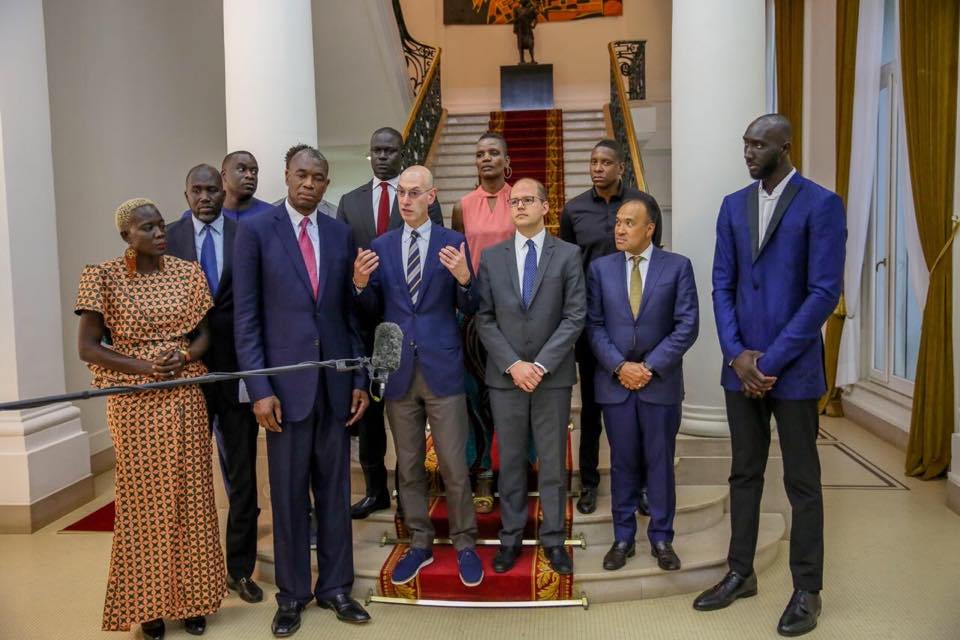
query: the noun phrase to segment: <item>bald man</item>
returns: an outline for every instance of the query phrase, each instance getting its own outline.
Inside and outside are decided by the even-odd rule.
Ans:
[[[725,365],[722,376],[732,449],[730,484],[731,537],[728,558],[729,570],[720,583],[698,596],[693,608],[704,611],[718,609],[757,593],[757,580],[753,568],[766,463],[770,444],[771,416],[775,416],[784,468],[784,483],[792,511],[790,561],[794,592],[777,625],[779,634],[793,637],[815,629],[821,609],[820,593],[823,576],[823,505],[817,444],[818,398],[826,392],[821,328],[838,303],[842,282],[846,235],[844,209],[840,197],[798,174],[790,161],[792,134],[790,122],[780,114],[767,114],[752,122],[743,135],[744,157],[753,183],[724,199],[719,213],[713,271],[714,312]]]
[[[425,468],[425,429],[428,418],[446,492],[450,536],[457,551],[461,583],[469,587],[480,585],[484,571],[474,548],[477,529],[465,453],[469,427],[465,394],[465,368],[456,311],[470,316],[478,309],[470,258],[463,234],[434,224],[427,213],[436,196],[431,173],[423,166],[412,166],[400,175],[396,195],[404,227],[388,232],[374,240],[369,250],[359,250],[354,267],[354,284],[357,302],[365,314],[398,324],[404,333],[400,366],[390,377],[383,396],[397,455],[400,500],[404,508],[404,522],[411,532],[411,546],[398,562],[390,579],[397,585],[413,581],[421,569],[433,562],[434,529],[428,511],[428,489]]]
[[[257,500],[256,453],[259,428],[241,382],[230,380],[203,386],[210,422],[217,441],[220,463],[229,502],[226,541],[228,584],[243,600],[253,603],[263,600],[263,592],[252,579],[256,558],[258,505]],[[238,367],[234,342],[232,265],[234,241],[237,223],[223,213],[225,194],[220,171],[203,163],[191,169],[187,175],[184,195],[188,204],[190,217],[171,224],[167,232],[169,254],[184,259],[199,262],[207,278],[214,304],[208,316],[212,344],[203,359],[211,371],[236,371]]]

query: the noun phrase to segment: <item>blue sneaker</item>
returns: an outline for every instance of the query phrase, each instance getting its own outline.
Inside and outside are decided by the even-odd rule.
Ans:
[[[474,548],[465,548],[458,552],[459,575],[462,582],[466,587],[475,587],[481,584],[484,575],[482,563]]]
[[[410,547],[407,551],[399,560],[394,569],[391,578],[391,582],[396,585],[400,585],[405,584],[415,579],[422,568],[427,566],[433,562],[432,550]]]

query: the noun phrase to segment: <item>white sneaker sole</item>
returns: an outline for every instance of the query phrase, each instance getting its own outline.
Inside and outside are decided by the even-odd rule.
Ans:
[[[426,560],[422,562],[415,572],[413,573],[411,577],[403,581],[398,581],[391,576],[391,583],[395,585],[401,585],[406,584],[414,580],[418,576],[420,571],[425,567],[433,563],[433,557],[431,557]]]
[[[475,582],[471,583],[466,581],[461,573],[459,576],[463,585],[467,587],[474,587],[478,586],[482,583],[484,576],[482,572],[480,578],[480,579]]]

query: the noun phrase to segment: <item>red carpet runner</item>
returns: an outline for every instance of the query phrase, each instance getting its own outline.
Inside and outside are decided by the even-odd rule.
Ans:
[[[550,206],[545,226],[553,233],[558,233],[559,216],[565,201],[563,151],[563,122],[561,109],[548,110],[516,111],[495,111],[490,114],[489,129],[504,136],[507,142],[512,174],[509,182],[513,184],[520,178],[534,178],[545,185]]]
[[[379,595],[399,598],[474,601],[511,601],[564,600],[572,598],[573,576],[559,575],[551,569],[541,547],[525,547],[516,565],[509,572],[498,574],[492,571],[492,561],[498,546],[478,546],[477,550],[484,567],[485,576],[481,586],[469,588],[462,584],[459,577],[456,550],[450,545],[435,544],[433,548],[434,562],[421,571],[417,579],[405,585],[393,585],[390,579],[395,565],[408,546],[399,543],[392,551],[380,571],[379,582]],[[496,499],[491,514],[477,514],[478,537],[482,539],[497,539],[500,527],[499,500]],[[448,538],[447,506],[443,495],[430,498],[429,511],[438,538]],[[442,493],[442,487],[436,454],[432,444],[432,438],[428,437],[426,465],[431,492]],[[539,499],[530,496],[528,506],[528,519],[524,534],[525,539],[536,539],[540,520]],[[566,537],[572,534],[573,502],[568,498],[565,517]],[[395,519],[397,538],[408,538],[409,532],[399,519]],[[571,474],[572,453],[568,438],[567,451],[568,488]],[[536,472],[531,470],[530,489],[536,489]],[[498,469],[498,460],[494,454],[494,470]]]
[[[59,533],[92,532],[112,532],[114,527],[115,513],[115,504],[113,501],[59,531]]]

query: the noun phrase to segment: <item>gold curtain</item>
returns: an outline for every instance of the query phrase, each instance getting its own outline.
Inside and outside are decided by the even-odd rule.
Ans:
[[[793,144],[790,155],[792,161],[798,172],[802,172],[802,149],[803,93],[804,29],[804,0],[774,0],[777,98],[777,111],[788,118],[793,126]]]
[[[836,190],[845,204],[848,195],[853,115],[853,103],[859,7],[859,0],[837,0],[836,47]],[[819,405],[820,411],[830,416],[843,416],[839,390],[835,385],[839,357],[840,341],[846,311],[843,296],[837,308],[826,323],[825,355],[825,365],[829,390],[821,399]]]
[[[952,351],[952,271],[951,244],[954,229],[951,220],[953,201],[957,102],[958,42],[960,35],[960,4],[955,0],[900,0],[900,44],[907,145],[917,224],[926,265],[931,275],[923,316],[909,438],[905,468],[906,474],[927,479],[938,477],[949,468],[954,416],[954,375]]]

